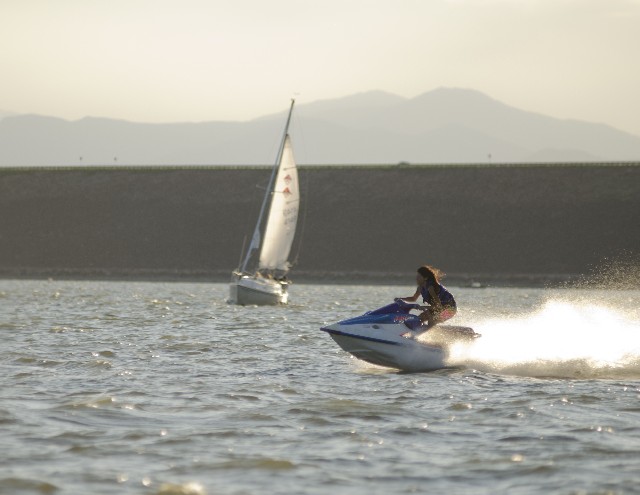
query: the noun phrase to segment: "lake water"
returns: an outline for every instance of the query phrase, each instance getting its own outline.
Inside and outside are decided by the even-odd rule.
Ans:
[[[346,354],[318,327],[386,304],[394,297],[411,295],[414,286],[292,285],[289,307],[239,307],[226,304],[227,284],[42,281],[0,281],[0,494],[345,494],[354,495],[418,493],[491,494],[601,494],[640,493],[640,291],[597,291],[450,287],[460,304],[455,323],[473,326],[483,336],[468,347],[456,349],[451,362],[460,368],[417,374],[400,373],[362,363]]]

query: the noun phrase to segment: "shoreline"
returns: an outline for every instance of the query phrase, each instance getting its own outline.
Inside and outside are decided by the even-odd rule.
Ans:
[[[214,272],[185,272],[151,271],[121,272],[110,270],[29,270],[22,269],[13,271],[3,270],[0,274],[1,280],[43,280],[66,281],[103,281],[187,283],[228,283],[231,278],[231,269],[228,273]],[[520,288],[554,288],[573,285],[585,277],[581,275],[553,274],[501,274],[497,275],[481,274],[453,274],[445,276],[442,283],[454,287],[485,288],[489,287]],[[291,284],[332,285],[402,285],[413,286],[413,272],[404,274],[396,273],[363,273],[359,272],[343,273],[330,272],[316,273],[291,273]]]

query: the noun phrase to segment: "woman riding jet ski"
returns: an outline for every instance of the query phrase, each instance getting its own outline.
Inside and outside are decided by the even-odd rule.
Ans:
[[[393,303],[362,315],[335,323],[320,329],[328,333],[341,348],[358,358],[373,364],[411,372],[436,370],[448,367],[447,359],[452,345],[472,340],[480,336],[472,328],[446,325],[435,325],[453,316],[456,310],[455,301],[448,291],[437,282],[437,276],[428,279],[421,271],[422,267],[417,272],[418,289],[414,295],[408,298],[397,298]],[[420,294],[432,305],[426,307],[413,303],[408,303],[404,299],[415,301]],[[424,310],[419,316],[409,313],[414,309]],[[426,338],[416,338],[426,332]]]

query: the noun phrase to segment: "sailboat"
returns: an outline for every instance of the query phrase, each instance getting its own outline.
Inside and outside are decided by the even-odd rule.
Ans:
[[[230,303],[242,305],[269,305],[286,304],[288,300],[288,287],[290,282],[287,275],[291,265],[288,259],[295,234],[300,200],[297,170],[293,154],[291,141],[288,131],[295,101],[292,99],[281,143],[250,244],[239,268],[233,271],[230,287]],[[263,219],[268,205],[268,214],[265,223]]]

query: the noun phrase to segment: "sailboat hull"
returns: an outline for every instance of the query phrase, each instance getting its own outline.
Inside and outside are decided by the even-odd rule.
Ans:
[[[288,283],[281,281],[259,277],[248,276],[244,275],[235,278],[230,285],[229,302],[233,304],[244,305],[274,305],[287,304],[288,300]]]

